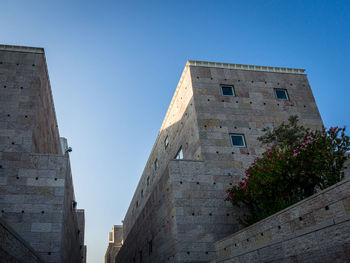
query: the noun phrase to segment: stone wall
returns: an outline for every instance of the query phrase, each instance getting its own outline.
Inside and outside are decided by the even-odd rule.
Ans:
[[[310,197],[257,223],[221,240],[215,244],[216,250],[216,260],[213,262],[345,262],[350,262],[350,179],[347,179]]]
[[[238,65],[189,61],[186,65],[140,181],[124,220],[124,242],[117,259],[122,262],[209,262],[215,258],[214,242],[238,230],[240,226],[236,220],[241,211],[224,202],[225,190],[241,179],[245,170],[266,148],[257,141],[264,127],[274,127],[285,121],[292,115],[299,115],[303,124],[311,128],[319,128],[323,125],[306,76],[302,70],[266,67],[247,66],[245,70],[237,69]],[[244,134],[247,147],[233,147],[230,140],[230,134]],[[278,100],[274,93],[275,88],[287,89],[290,100]],[[233,85],[236,96],[222,96],[221,89],[222,84]],[[184,160],[173,160],[180,146],[183,147]],[[148,240],[152,240],[153,252],[146,255]],[[164,142],[168,135],[169,145],[165,149]],[[159,167],[155,170],[155,160],[158,160]]]
[[[140,215],[147,201],[150,197],[152,192],[157,185],[158,181],[164,172],[168,164],[169,160],[174,159],[180,147],[182,147],[185,159],[201,159],[198,128],[197,127],[196,114],[193,102],[193,96],[189,71],[185,69],[174,95],[165,118],[154,145],[148,160],[125,217],[123,227],[125,241],[129,233],[136,220]],[[165,148],[165,139],[168,138],[168,146]],[[158,168],[154,167],[157,159]]]
[[[79,262],[83,254],[80,245],[76,212],[72,207],[72,201],[75,200],[68,153],[62,153],[59,135],[44,52],[42,48],[19,47],[0,45],[0,211],[0,217],[4,220],[47,262]]]
[[[0,218],[0,261],[8,263],[42,263],[44,262],[29,244],[25,241],[5,222]]]

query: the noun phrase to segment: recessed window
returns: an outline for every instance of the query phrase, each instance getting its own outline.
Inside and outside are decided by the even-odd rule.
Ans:
[[[224,96],[235,96],[234,86],[233,88],[233,86],[223,85],[221,87],[223,97]]]
[[[147,180],[147,187],[150,183],[150,177],[148,175]]]
[[[158,159],[156,159],[154,163],[155,170],[159,169],[158,168]]]
[[[287,90],[283,89],[275,89],[275,94],[277,99],[284,100],[289,100],[289,98]]]
[[[230,135],[231,139],[232,146],[237,147],[246,147],[246,145],[244,135],[238,134],[232,134]]]
[[[144,192],[142,188],[141,193],[141,198],[145,197],[144,196]]]
[[[165,149],[167,148],[169,143],[168,138],[168,137],[167,135],[164,141],[164,145]]]
[[[137,200],[136,202],[136,207],[140,206],[139,205],[139,202]]]
[[[175,157],[175,159],[183,159],[183,153],[182,146],[181,146],[177,153]]]

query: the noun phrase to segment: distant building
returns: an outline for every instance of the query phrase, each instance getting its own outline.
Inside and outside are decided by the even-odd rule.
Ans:
[[[215,242],[239,230],[240,226],[236,220],[241,211],[232,207],[230,203],[224,201],[226,189],[241,179],[245,169],[267,149],[256,139],[263,134],[262,129],[266,127],[275,127],[293,115],[299,115],[302,124],[313,129],[321,128],[322,121],[304,70],[300,69],[192,61],[188,61],[185,67],[149,158],[125,217],[123,226],[124,242],[118,254],[116,262],[130,263],[141,262],[209,262],[215,259]]]
[[[123,235],[123,230],[122,226],[118,225],[116,225],[112,228],[112,232],[109,232],[109,242],[105,256],[105,263],[115,263],[117,255],[122,245],[123,239],[122,241]]]
[[[77,210],[77,204],[74,192],[69,157],[69,149],[66,139],[60,138],[53,101],[44,50],[40,48],[0,45],[0,211],[0,216],[25,242],[29,244],[40,257],[46,262],[82,262],[84,258],[84,210]]]

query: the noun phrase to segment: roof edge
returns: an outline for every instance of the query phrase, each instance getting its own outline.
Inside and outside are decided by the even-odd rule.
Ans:
[[[3,51],[21,52],[31,53],[35,53],[44,54],[44,48],[36,47],[21,46],[11,45],[6,45],[0,44],[0,50]]]
[[[282,67],[278,67],[262,66],[252,65],[236,64],[226,63],[210,62],[202,61],[188,60],[188,64],[189,66],[210,67],[219,68],[230,69],[243,70],[258,71],[284,73],[301,74],[305,74],[305,69],[289,68]]]

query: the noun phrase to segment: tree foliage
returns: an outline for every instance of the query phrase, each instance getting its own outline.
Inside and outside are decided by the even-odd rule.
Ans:
[[[240,182],[227,190],[227,196],[226,200],[230,201],[235,206],[248,208],[248,213],[239,218],[240,222],[245,225],[250,225],[295,203],[315,193],[319,190],[324,189],[340,181],[344,176],[343,167],[346,157],[345,153],[350,150],[350,141],[349,137],[345,135],[345,128],[332,127],[328,130],[324,129],[317,131],[310,130],[298,125],[298,117],[292,116],[287,124],[282,123],[280,126],[273,130],[266,130],[266,134],[258,139],[264,143],[274,143],[272,147],[262,155],[262,157],[256,159],[250,167],[245,171],[245,175]]]

